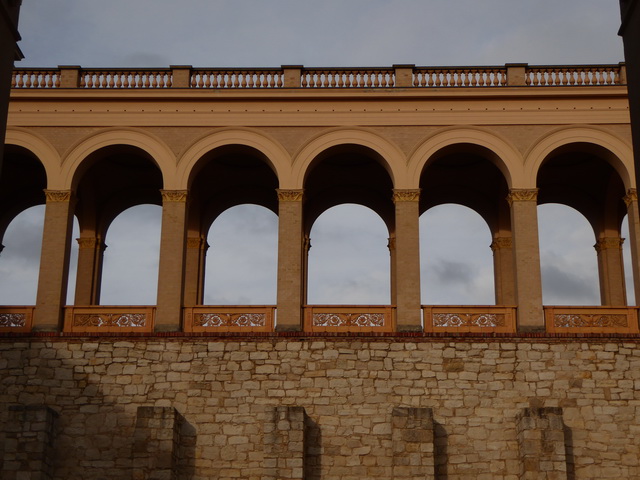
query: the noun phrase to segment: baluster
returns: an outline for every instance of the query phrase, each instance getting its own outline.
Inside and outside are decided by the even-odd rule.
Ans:
[[[435,78],[434,78],[437,74],[436,72],[426,71],[424,73],[423,79],[425,82],[423,85],[421,82],[421,86],[433,87],[435,82]]]
[[[251,87],[251,76],[252,76],[251,72],[246,72],[242,73],[238,73],[241,79],[240,82],[240,87],[243,88]]]
[[[11,87],[12,88],[16,88],[17,85],[17,81],[18,73],[14,71],[12,74]]]
[[[620,83],[620,73],[619,69],[615,69],[612,71],[613,83],[615,85],[621,84]]]

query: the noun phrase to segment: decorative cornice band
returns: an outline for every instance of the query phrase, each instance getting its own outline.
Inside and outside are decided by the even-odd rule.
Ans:
[[[70,202],[72,198],[72,190],[49,190],[45,189],[44,191],[46,200],[47,203],[54,202]]]
[[[421,189],[393,189],[393,199],[394,203],[399,202],[415,202],[419,201],[420,197]]]
[[[595,250],[599,253],[605,250],[614,249],[621,250],[624,242],[624,238],[618,237],[605,237],[597,240],[596,244],[594,246]]]
[[[297,202],[302,201],[303,197],[303,189],[293,189],[289,190],[283,189],[276,189],[277,195],[279,201],[288,202]]]
[[[510,206],[514,201],[522,201],[535,202],[537,201],[538,189],[511,189],[508,196],[507,195],[507,200]]]
[[[627,193],[623,198],[623,200],[628,208],[633,202],[637,202],[638,200],[637,190],[634,188],[630,189],[628,189]]]
[[[183,203],[187,201],[187,197],[188,191],[186,190],[160,190],[162,197],[163,202],[181,202]]]

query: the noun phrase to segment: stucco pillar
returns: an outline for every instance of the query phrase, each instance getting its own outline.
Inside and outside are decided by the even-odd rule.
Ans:
[[[187,192],[183,190],[162,190],[163,207],[160,250],[157,304],[155,324],[155,331],[178,331],[181,327],[182,310],[183,304],[186,231],[186,218]]]
[[[188,237],[186,243],[185,276],[184,305],[189,306],[199,305],[203,303],[205,261],[208,245],[204,237]]]
[[[103,256],[106,246],[100,237],[92,236],[81,236],[77,240],[79,246],[74,305],[99,305],[103,260]]]
[[[622,250],[622,245],[624,241],[620,236],[600,237],[594,247],[597,253],[601,303],[605,306],[626,306],[626,291],[624,273]]]
[[[399,331],[422,331],[420,292],[419,228],[419,198],[420,190],[394,190],[393,198],[395,206],[395,270],[393,275],[396,287],[391,290],[396,292],[392,301],[396,306],[397,327]]]
[[[640,214],[638,202],[637,189],[629,189],[627,195],[623,198],[627,207],[629,231],[629,237],[632,265],[632,270],[634,283],[635,301],[636,306],[640,304]]]
[[[496,235],[493,240],[490,246],[493,253],[495,299],[496,305],[516,305],[514,280],[515,276],[514,268],[513,247],[512,236],[506,236]]]
[[[518,310],[518,331],[539,331],[544,330],[544,320],[542,302],[542,289],[537,216],[537,189],[512,189],[507,197],[511,210],[511,220],[513,240],[513,259],[515,270],[515,297]]]
[[[282,190],[278,189],[279,209],[278,258],[277,297],[277,331],[302,331],[302,307],[304,300],[304,264],[303,211],[302,206],[303,190]]]
[[[46,202],[41,255],[34,323],[33,330],[44,331],[56,331],[61,328],[63,316],[63,310],[66,300],[72,228],[73,208],[73,196],[70,190],[55,191],[51,190],[45,190]]]

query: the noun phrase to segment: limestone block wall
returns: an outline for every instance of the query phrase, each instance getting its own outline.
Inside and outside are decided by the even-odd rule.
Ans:
[[[583,338],[523,337],[507,338],[399,336],[391,337],[353,337],[270,334],[262,337],[183,337],[175,336],[113,337],[32,336],[0,338],[0,472],[24,468],[41,469],[30,478],[75,479],[280,479],[343,480],[405,478],[518,480],[527,478],[608,479],[640,478],[640,350],[638,338]]]

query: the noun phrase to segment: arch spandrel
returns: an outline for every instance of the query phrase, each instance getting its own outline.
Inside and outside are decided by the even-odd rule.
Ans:
[[[61,159],[59,154],[53,146],[46,140],[34,133],[23,129],[9,128],[6,130],[5,144],[18,146],[24,148],[33,154],[40,162],[43,166],[45,170],[47,181],[47,188],[53,190],[61,190],[66,189],[56,187],[60,184],[61,170]]]
[[[196,165],[202,157],[211,151],[224,146],[239,145],[252,148],[263,154],[270,163],[270,167],[274,170],[279,182],[280,188],[290,188],[286,186],[290,182],[291,172],[291,162],[290,155],[280,143],[261,132],[250,129],[234,129],[221,130],[197,140],[180,155],[177,168],[175,189],[182,190],[188,189],[192,179],[192,174]]]
[[[344,128],[324,132],[309,141],[294,155],[291,179],[292,183],[288,186],[281,185],[281,188],[294,189],[300,189],[304,187],[305,178],[312,164],[322,153],[331,148],[343,145],[354,145],[367,148],[378,154],[384,161],[383,167],[387,170],[395,189],[406,188],[406,156],[397,146],[375,133],[364,129]]]
[[[570,127],[554,131],[539,140],[529,151],[525,156],[524,173],[528,188],[534,188],[540,168],[545,160],[557,149],[573,144],[590,144],[602,148],[611,153],[605,160],[609,162],[619,175],[626,189],[635,188],[633,154],[631,145],[613,134],[594,127]]]
[[[60,178],[61,185],[57,189],[74,189],[79,179],[77,174],[83,161],[91,154],[105,147],[120,145],[135,147],[140,149],[147,153],[156,164],[162,173],[163,183],[163,189],[176,189],[176,158],[167,145],[159,139],[149,133],[136,129],[128,129],[114,128],[93,134],[78,143],[64,156]]]
[[[415,148],[409,157],[407,177],[409,184],[406,188],[414,189],[418,188],[422,172],[429,161],[441,150],[447,147],[460,144],[470,144],[485,148],[494,154],[491,159],[502,173],[509,188],[526,188],[523,167],[523,158],[516,148],[503,139],[494,134],[481,129],[471,128],[451,128],[432,135]]]

